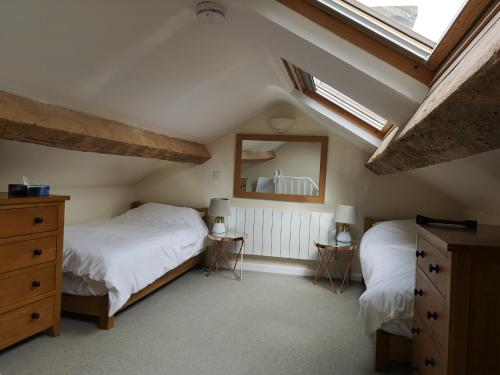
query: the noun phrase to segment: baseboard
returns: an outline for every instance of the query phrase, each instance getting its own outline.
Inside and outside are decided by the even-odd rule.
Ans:
[[[289,275],[299,276],[306,277],[314,277],[316,270],[301,264],[282,264],[274,262],[269,262],[269,263],[262,261],[257,262],[250,260],[244,260],[243,267],[243,271],[249,271],[269,273]],[[362,275],[357,273],[351,273],[351,281],[362,281]],[[241,268],[239,263],[236,268],[238,270]],[[220,264],[219,265],[220,268],[227,268]]]

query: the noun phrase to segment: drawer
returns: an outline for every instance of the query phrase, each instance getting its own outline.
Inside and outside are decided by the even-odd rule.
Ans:
[[[417,240],[417,263],[443,296],[448,299],[449,295],[450,281],[451,259],[432,245],[423,237],[419,236]]]
[[[53,291],[55,287],[55,266],[22,273],[12,277],[0,279],[0,307],[8,306],[39,295]]]
[[[2,273],[43,263],[55,260],[56,258],[57,240],[56,236],[49,237],[0,245],[0,273]]]
[[[447,349],[448,326],[449,324],[448,303],[432,284],[421,269],[417,268],[416,277],[415,300],[415,306],[422,316],[429,330],[434,336],[443,349]]]
[[[53,296],[8,312],[0,315],[0,349],[12,343],[20,340],[50,327],[54,320],[54,310],[53,312],[54,301]]]
[[[427,328],[421,315],[415,310],[412,344],[412,365],[413,373],[417,374],[442,375],[444,369],[443,356],[439,346],[434,341]]]
[[[17,208],[0,210],[0,238],[10,237],[56,230],[58,226],[58,206],[44,206],[40,207]]]

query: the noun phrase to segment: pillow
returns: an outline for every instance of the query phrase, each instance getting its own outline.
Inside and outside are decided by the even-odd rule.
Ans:
[[[114,222],[124,224],[145,224],[159,227],[166,226],[171,226],[177,224],[183,224],[192,227],[206,226],[202,219],[201,219],[205,213],[197,211],[188,207],[181,207],[155,203],[146,203],[138,207],[130,210],[129,210],[123,214],[112,219]]]

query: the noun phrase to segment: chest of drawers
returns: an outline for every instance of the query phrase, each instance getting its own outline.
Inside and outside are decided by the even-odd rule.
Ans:
[[[479,226],[477,232],[462,229],[433,226],[419,226],[417,230],[417,264],[415,293],[415,304],[412,349],[412,369],[415,374],[450,375],[496,375],[500,373],[500,226]]]
[[[57,336],[60,331],[60,314],[62,270],[62,262],[65,201],[70,197],[60,196],[34,197],[10,197],[0,192],[0,350],[36,333],[47,330],[50,335]]]

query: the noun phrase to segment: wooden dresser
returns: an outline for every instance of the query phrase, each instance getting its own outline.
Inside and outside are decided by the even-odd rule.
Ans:
[[[412,369],[415,374],[450,375],[500,375],[500,226],[479,226],[477,232],[433,226],[419,226],[417,232],[417,265],[415,295],[415,313],[412,346]]]
[[[4,193],[0,193],[0,350],[40,331],[48,330],[49,335],[57,336],[60,331],[60,315],[64,219],[65,202],[70,197],[60,196],[34,197],[9,197]]]

